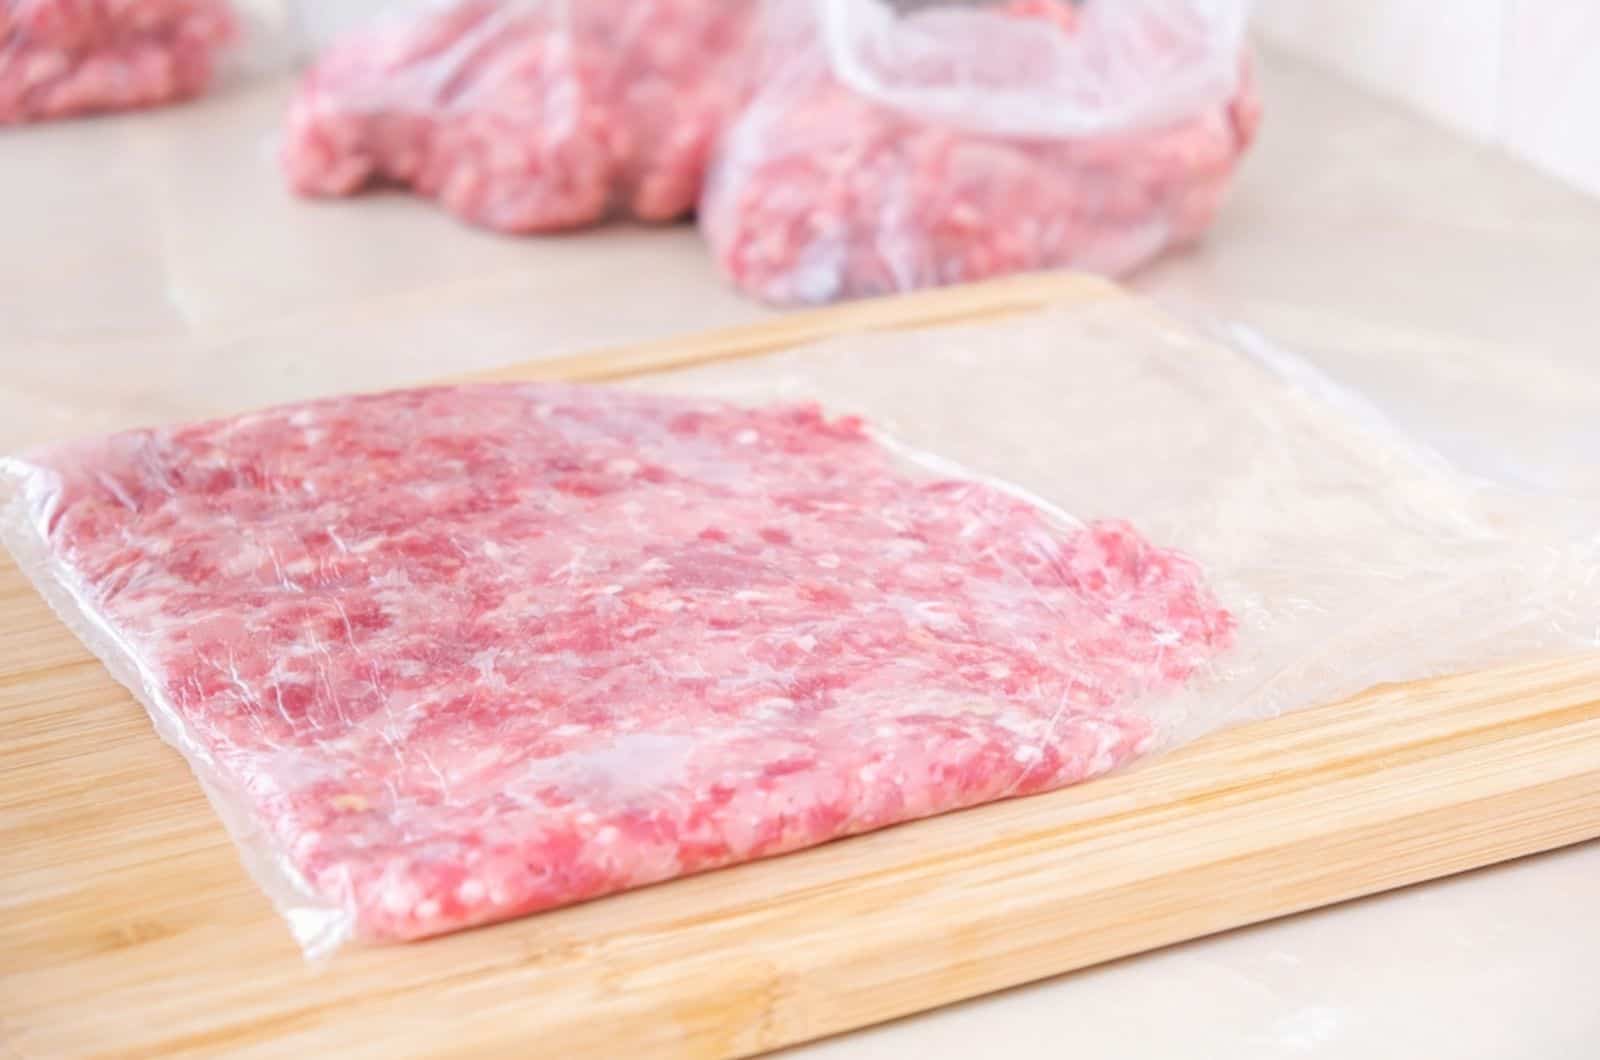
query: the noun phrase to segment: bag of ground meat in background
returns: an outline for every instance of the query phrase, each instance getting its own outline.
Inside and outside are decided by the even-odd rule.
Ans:
[[[220,53],[240,36],[239,21],[231,5],[223,0],[0,0],[0,125],[20,123],[152,106],[198,96],[211,83]]]
[[[289,113],[282,161],[292,188],[308,196],[343,196],[376,185],[407,186],[470,222],[509,233],[579,228],[615,212],[651,221],[675,220],[693,209],[714,139],[743,95],[742,60],[754,22],[754,0],[447,0],[395,5],[340,34],[309,71]]]
[[[778,0],[790,47],[771,54],[759,93],[726,135],[700,207],[704,230],[722,267],[739,287],[772,302],[817,302],[951,283],[1035,268],[1072,267],[1118,275],[1203,234],[1258,123],[1259,107],[1244,46],[1246,6],[1241,0],[1041,0],[890,7],[880,0]]]

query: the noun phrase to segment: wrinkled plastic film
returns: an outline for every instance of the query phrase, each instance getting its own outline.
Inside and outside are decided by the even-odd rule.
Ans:
[[[97,594],[77,569],[52,549],[45,526],[55,516],[63,484],[57,473],[6,458],[0,461],[0,494],[6,501],[0,511],[0,540],[55,614],[125,688],[144,706],[159,737],[184,755],[208,800],[232,839],[248,872],[267,895],[308,957],[328,954],[354,935],[354,923],[349,911],[312,890],[265,829],[247,792],[221,769],[210,748],[194,737],[168,695],[159,667],[135,642],[132,635],[95,603]]]
[[[286,121],[281,158],[291,186],[306,196],[343,196],[382,184],[409,187],[469,222],[506,232],[540,232],[585,227],[615,213],[650,221],[672,221],[693,209],[714,142],[744,94],[749,43],[755,32],[756,0],[445,0],[389,5],[355,18],[309,10],[300,18],[311,41],[330,40],[306,74]]]
[[[1353,397],[1371,413],[1392,419],[1464,470],[1514,490],[1543,494],[1547,498],[1583,495],[1600,497],[1600,430],[1595,416],[1600,407],[1600,379],[1575,362],[1529,353],[1511,359],[1494,347],[1469,349],[1450,355],[1408,359],[1381,356],[1355,347],[1326,353],[1328,378],[1312,385],[1337,389],[1348,403]],[[1226,329],[1230,341],[1270,363],[1297,363],[1297,359],[1255,329],[1235,324]]]
[[[434,390],[314,403],[231,420],[51,448],[9,462],[5,539],[44,593],[188,758],[261,881],[308,950],[454,930],[960,807],[1072,784],[1219,726],[1340,698],[1374,684],[1594,648],[1600,621],[1595,548],[1563,511],[1508,496],[1458,472],[1377,420],[1353,416],[1280,365],[1192,337],[1138,302],[1038,314],[990,325],[860,337],[603,388],[520,386]]]
[[[754,361],[720,364],[629,384],[710,393],[736,400],[814,400],[867,417],[908,445],[935,451],[978,474],[995,476],[1089,521],[1116,512],[1158,542],[1193,558],[1240,627],[1236,644],[1211,673],[1159,704],[1161,743],[1169,746],[1223,725],[1341,699],[1380,683],[1419,679],[1600,646],[1599,507],[1581,494],[1528,494],[1463,470],[1398,427],[1358,392],[1340,386],[1288,350],[1236,347],[1196,335],[1142,300],[1130,299],[1015,318],[1007,322],[843,339]]]
[[[1029,0],[893,6],[881,0],[816,0],[823,47],[831,71],[853,91],[884,106],[977,132],[1017,138],[1052,139],[1121,135],[1185,121],[1205,107],[1224,103],[1237,92],[1249,5],[1238,0]]]
[[[721,268],[737,286],[770,302],[810,303],[967,281],[1018,271],[1067,266],[1114,275],[1126,274],[1167,249],[1194,242],[1207,230],[1260,119],[1259,101],[1241,33],[1246,5],[1155,0],[1077,5],[1051,0],[893,10],[875,0],[835,0],[815,5],[798,0],[768,9],[786,43],[768,53],[761,86],[723,136],[701,203],[701,225]]]

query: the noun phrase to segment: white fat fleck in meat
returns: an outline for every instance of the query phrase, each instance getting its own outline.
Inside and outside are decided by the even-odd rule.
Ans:
[[[318,569],[318,561],[309,555],[292,561],[281,568],[286,574],[297,577],[310,574]]]
[[[968,521],[964,524],[959,532],[959,536],[964,540],[969,540],[980,535],[987,529],[987,524],[982,520],[974,519]]]
[[[887,602],[908,624],[938,631],[945,631],[957,628],[961,625],[961,618],[950,604],[942,601],[910,598],[903,596],[892,596]]]
[[[479,681],[488,688],[509,689],[507,681],[495,668],[501,653],[500,648],[492,647],[476,653],[469,661],[469,665],[477,672]]]
[[[384,910],[397,916],[410,913],[416,906],[416,897],[409,889],[392,886],[384,891],[382,900]]]
[[[887,554],[892,558],[898,560],[904,560],[923,553],[927,550],[927,546],[922,542],[911,538],[899,538],[889,543],[886,547]]]
[[[566,564],[552,572],[553,577],[563,578],[570,582],[582,577],[587,571],[585,560],[589,551],[587,547],[580,545],[573,550],[570,559]]]

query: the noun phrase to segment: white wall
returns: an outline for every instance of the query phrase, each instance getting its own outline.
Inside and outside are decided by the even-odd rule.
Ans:
[[[1600,0],[1258,0],[1258,29],[1265,41],[1341,73],[1368,88],[1403,101],[1484,142],[1493,143],[1594,194],[1600,195]]]

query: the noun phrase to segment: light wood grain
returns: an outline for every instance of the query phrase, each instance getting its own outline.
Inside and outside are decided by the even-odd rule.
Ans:
[[[528,380],[608,380],[763,354],[838,335],[899,328],[935,326],[996,317],[1034,309],[1125,297],[1121,289],[1107,280],[1085,275],[1034,272],[966,286],[915,291],[894,296],[795,311],[769,321],[558,358],[546,359],[458,377],[463,381]]]
[[[158,742],[143,712],[58,623],[8,562],[0,576],[0,1040],[18,1056],[461,1056],[729,1057],[818,1037],[1142,950],[1600,835],[1600,659],[1566,660],[1370,693],[1354,701],[1230,731],[1111,778],[1046,796],[998,804],[420,945],[345,951],[323,967],[307,968],[272,909],[246,876],[181,758]],[[1039,278],[794,315],[765,325],[510,371],[518,378],[611,376],[769,350],[844,330],[982,318],[1062,299],[1112,297],[1110,289],[1069,279]]]

